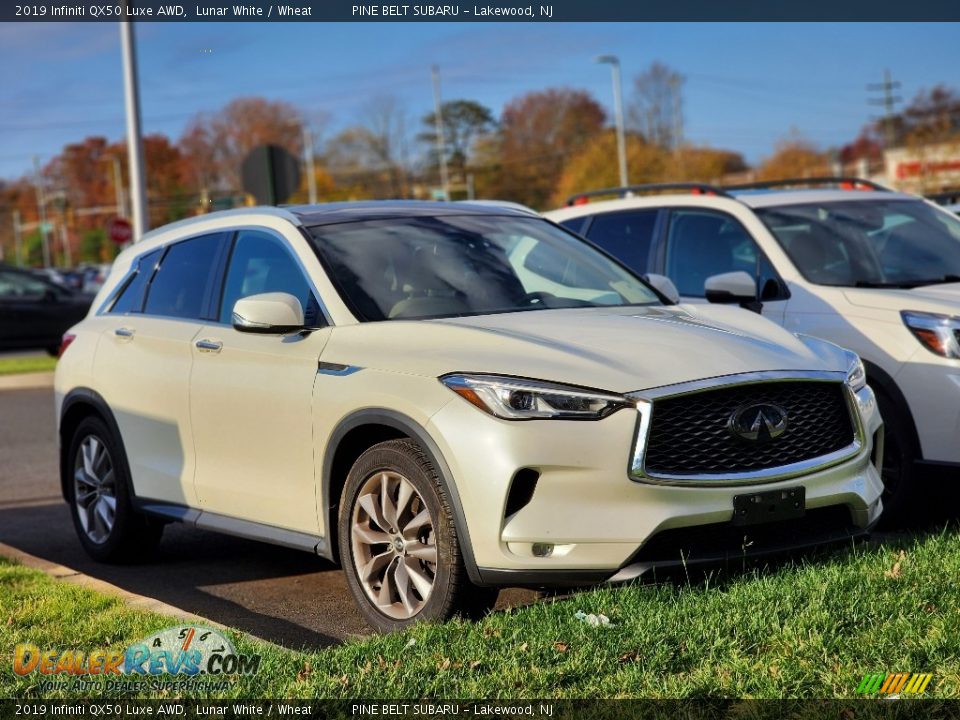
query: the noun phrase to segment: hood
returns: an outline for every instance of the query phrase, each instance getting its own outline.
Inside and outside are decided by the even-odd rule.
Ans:
[[[737,308],[717,306],[679,306],[547,310],[447,319],[366,323],[335,328],[323,358],[332,362],[435,377],[452,372],[496,373],[585,386],[621,393],[699,379],[755,371],[778,370],[846,370],[848,355],[835,345],[810,338],[801,339],[757,315]]]
[[[863,307],[894,311],[909,310],[960,315],[960,283],[931,285],[908,289],[868,288],[844,289],[844,297],[853,305]]]

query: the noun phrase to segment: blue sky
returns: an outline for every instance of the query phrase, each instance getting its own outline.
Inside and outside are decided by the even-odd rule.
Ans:
[[[444,99],[468,98],[480,101],[498,113],[509,99],[526,92],[553,86],[585,88],[608,108],[612,103],[609,68],[593,63],[594,56],[608,52],[620,56],[628,99],[632,78],[656,59],[685,74],[684,107],[689,141],[741,151],[751,163],[760,160],[793,128],[825,148],[851,140],[877,109],[868,106],[866,84],[880,81],[885,67],[902,83],[900,94],[908,100],[923,88],[952,81],[960,64],[960,46],[954,24],[689,23],[675,24],[422,23],[151,23],[137,25],[144,130],[177,138],[194,113],[215,110],[235,97],[256,95],[293,102],[315,120],[325,117],[325,136],[356,121],[371,98],[390,94],[401,100],[413,129],[431,106],[430,65],[440,64]],[[17,177],[29,169],[34,153],[47,160],[68,143],[96,133],[118,140],[123,134],[123,101],[118,27],[115,23],[0,24],[0,177]]]

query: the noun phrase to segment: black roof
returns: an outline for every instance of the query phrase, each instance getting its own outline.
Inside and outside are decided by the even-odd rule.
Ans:
[[[534,217],[530,212],[526,212],[506,206],[475,204],[468,202],[443,202],[408,200],[371,200],[285,206],[284,209],[298,216],[304,226],[315,226],[358,221],[400,218],[455,216],[465,216],[469,215],[490,216]]]

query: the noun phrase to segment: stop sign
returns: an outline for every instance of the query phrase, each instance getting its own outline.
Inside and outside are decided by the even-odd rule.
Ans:
[[[116,217],[108,221],[106,228],[107,234],[111,241],[119,245],[125,244],[131,241],[133,236],[133,231],[131,223],[124,218]]]

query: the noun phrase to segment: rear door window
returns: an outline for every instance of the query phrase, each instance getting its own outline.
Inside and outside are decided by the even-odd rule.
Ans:
[[[656,226],[658,210],[651,210],[636,210],[601,214],[594,217],[587,233],[587,238],[639,274],[646,273],[650,250]]]
[[[144,310],[146,314],[167,317],[197,320],[204,319],[209,315],[209,305],[218,258],[225,235],[220,233],[196,237],[177,243],[169,247],[148,289]]]

